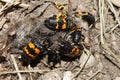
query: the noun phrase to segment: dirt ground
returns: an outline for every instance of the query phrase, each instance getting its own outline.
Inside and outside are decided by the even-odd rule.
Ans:
[[[86,11],[91,13],[95,18],[95,24],[91,26],[90,26],[84,21],[79,18],[76,18],[76,24],[82,27],[83,29],[82,33],[85,37],[85,46],[84,50],[81,55],[80,58],[70,62],[68,61],[61,61],[61,64],[57,64],[55,68],[51,69],[49,64],[47,64],[47,57],[49,56],[45,56],[35,67],[29,67],[31,66],[26,67],[21,64],[20,58],[21,50],[20,51],[21,46],[25,46],[30,40],[34,38],[38,39],[39,38],[41,39],[46,37],[47,36],[40,37],[39,31],[43,31],[42,32],[47,34],[49,33],[54,33],[43,25],[44,20],[47,18],[51,17],[53,15],[57,15],[61,13],[47,0],[1,0],[0,3],[0,80],[120,80],[120,6],[114,6],[116,5],[111,3],[111,0],[71,0],[71,13],[77,11]],[[69,11],[68,7],[70,4],[68,4],[68,0],[50,0],[56,3],[65,4],[65,9]],[[63,32],[59,32],[52,37],[53,42],[56,43],[58,42],[56,40],[60,39],[61,36],[62,38],[64,34]],[[72,10],[75,9],[75,11]]]

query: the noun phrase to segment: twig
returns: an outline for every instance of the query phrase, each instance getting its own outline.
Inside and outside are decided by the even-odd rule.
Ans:
[[[17,72],[18,71],[19,71],[17,64],[13,55],[11,55],[11,58],[13,62],[14,66]],[[19,73],[17,73],[19,78],[19,80],[23,80],[21,74]]]
[[[85,61],[83,65],[79,71],[74,75],[72,79],[73,79],[79,75],[85,66],[91,55],[91,54],[87,49],[83,49],[88,53],[88,57]]]
[[[37,72],[41,74],[47,72],[51,71],[49,70],[21,70],[17,71],[9,71],[1,72],[0,75],[6,74],[10,74],[23,73],[28,73],[32,72],[34,72],[32,73]]]
[[[118,22],[118,23],[120,27],[120,21],[119,17],[116,13],[115,8],[114,9],[113,5],[110,0],[107,0],[107,1],[109,4],[110,8],[114,15],[117,22]],[[114,27],[114,29],[115,29],[115,28]]]
[[[101,46],[103,47],[104,52],[111,56],[120,64],[120,60],[118,56],[117,56],[105,45]],[[118,65],[117,67],[119,67]],[[110,58],[109,57],[109,59],[110,59]],[[116,63],[116,65],[117,65],[117,64]]]
[[[7,20],[6,19],[2,17],[2,19],[0,21],[0,32],[2,30],[3,26]]]
[[[1,12],[8,6],[10,2],[8,2],[0,9],[0,13]]]
[[[29,73],[30,77],[30,80],[33,80],[32,73]],[[28,69],[31,70],[32,70],[31,66],[29,64]]]
[[[28,8],[30,5],[18,2],[13,3],[14,6],[18,5],[18,6],[26,8]],[[0,0],[3,2],[7,3],[11,2],[11,0]]]
[[[4,6],[0,9],[0,14],[1,16],[4,12],[6,10],[12,7],[12,3],[13,4],[15,0],[8,0]]]
[[[104,30],[104,0],[100,1],[102,0],[99,0],[99,9],[100,21],[100,30],[101,28],[100,33],[100,38],[101,36],[100,40],[101,38],[101,44],[104,44],[104,40],[103,36],[104,32],[103,34]]]
[[[45,9],[41,12],[39,16],[36,17],[41,17],[45,12],[51,4],[48,4]]]
[[[104,55],[106,59],[107,59],[114,65],[119,69],[120,69],[120,65],[118,63],[117,65],[117,61],[116,63],[114,59],[113,61],[113,59],[110,55],[106,54],[103,54],[103,57]]]
[[[26,8],[30,7],[29,6],[28,4],[23,4],[21,3],[17,0],[1,0],[1,1],[6,3],[0,10],[0,16],[4,14],[5,12],[6,11],[13,7],[14,6],[18,6]]]
[[[108,47],[104,45],[103,48],[104,52],[108,54],[102,54],[107,58],[116,66],[120,69],[120,64],[119,66],[120,62],[120,60],[111,50],[110,51]],[[112,56],[117,62],[113,61],[109,56],[108,58],[108,55]],[[119,64],[117,64],[118,61]]]
[[[116,34],[119,38],[120,36],[120,31],[119,33],[116,31],[113,32]]]
[[[42,70],[44,69],[40,70],[41,69],[35,70],[25,70],[13,71],[9,71],[1,72],[0,75],[6,74],[10,74],[23,73],[33,73],[37,72],[41,74],[51,71],[52,73],[52,71],[63,70],[63,68],[56,68],[58,69],[50,70]]]
[[[92,76],[85,80],[90,80],[98,74],[101,70],[100,68],[99,70],[95,72]]]
[[[114,26],[110,31],[111,32],[112,32],[120,25],[118,24]]]
[[[97,65],[99,65],[99,69],[91,76],[87,79],[85,80],[90,80],[97,75],[99,74],[97,73],[100,73],[103,68],[103,66],[100,58],[98,54],[98,56],[96,55],[95,55],[98,60],[99,60],[99,64]]]

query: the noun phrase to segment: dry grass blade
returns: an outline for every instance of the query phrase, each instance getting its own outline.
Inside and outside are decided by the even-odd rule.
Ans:
[[[101,45],[103,49],[104,52],[111,56],[119,63],[120,63],[120,60],[118,56],[117,55],[116,56],[114,52],[112,52],[112,50],[106,45],[108,44],[104,42],[104,32],[105,28],[104,30],[105,26],[104,15],[104,2],[105,4],[104,0],[99,0],[99,12],[100,18],[100,22],[101,34],[100,32],[101,44],[103,45]],[[110,0],[107,0],[107,1],[109,4],[109,6],[115,17],[115,18],[118,23],[115,27],[112,28],[110,32],[111,32],[120,25],[120,22],[117,14]],[[107,41],[106,40],[106,42],[107,42]]]
[[[18,0],[13,3],[14,6],[17,5],[24,8],[28,8],[30,6],[28,4],[20,3]],[[0,0],[3,2],[8,3],[12,1],[13,0]]]
[[[90,80],[93,79],[97,74],[98,76],[98,72],[99,74],[103,68],[103,65],[99,55],[95,55],[98,60],[99,60],[99,65],[98,63],[99,68],[94,74],[87,79],[85,80]]]
[[[0,37],[0,46],[1,56],[5,58],[4,62],[0,57],[0,80],[17,80],[22,80],[26,79],[33,80],[58,80],[57,75],[61,78],[58,79],[71,80],[95,80],[99,79],[106,80],[117,80],[116,76],[119,77],[120,69],[120,49],[119,45],[120,41],[120,8],[111,3],[111,0],[56,0],[0,0]],[[61,63],[56,65],[52,68],[52,64],[48,64],[48,57],[49,57],[48,53],[56,51],[60,53],[61,51],[61,45],[64,41],[70,43],[71,46],[77,48],[82,49],[81,45],[85,46],[84,50],[80,51],[83,52],[79,58],[76,57],[72,58],[61,56],[62,54],[59,55]],[[76,34],[68,34],[73,32],[72,28],[67,31],[60,31],[54,30],[56,27],[56,23],[61,30],[65,24],[66,30],[69,23],[71,27],[71,25],[75,23],[73,27],[80,26],[82,29],[81,34],[84,35],[84,41],[81,40],[77,43],[73,43],[74,35],[77,36]],[[82,12],[86,15],[89,11],[88,18],[95,17],[95,23],[89,26],[87,22],[80,17],[75,16],[75,12]],[[34,44],[36,48],[43,47],[43,49],[39,48],[46,54],[42,56],[38,55],[35,55],[34,49],[29,49],[29,41],[33,40],[36,42]],[[32,61],[28,59],[32,59],[29,55],[25,54],[23,48],[24,46],[28,46],[28,52],[36,56]],[[61,11],[57,10],[51,1],[56,4],[63,4],[65,11]],[[45,23],[48,19],[48,25],[54,25],[52,30],[46,27]],[[68,13],[68,17],[63,18],[59,16],[60,12],[64,16],[66,10]],[[22,54],[22,58],[18,61],[15,56],[20,56]],[[26,63],[27,61],[29,66],[23,66],[22,63]],[[29,67],[30,65],[36,67]],[[57,15],[55,17],[52,15]],[[52,21],[52,17],[54,18]],[[68,45],[66,48],[70,46]],[[30,58],[23,58],[28,57]],[[79,33],[78,36],[79,39]],[[86,18],[87,20],[87,15]]]
[[[5,4],[0,10],[1,13],[9,4],[9,2]]]
[[[0,14],[1,16],[4,12],[6,10],[11,7],[14,2],[14,0],[10,0],[7,2],[6,3],[0,10]]]
[[[99,10],[100,22],[100,34],[101,44],[104,44],[104,37],[103,39],[104,31],[104,0],[100,1],[102,0],[99,0]]]
[[[30,77],[30,80],[34,80],[32,76],[32,73],[29,73]],[[29,64],[28,69],[31,70],[32,70],[31,66]]]
[[[116,28],[120,25],[118,24],[114,26],[110,31],[111,32],[113,32],[115,28]]]
[[[32,73],[37,72],[41,74],[47,72],[51,71],[49,70],[21,70],[17,71],[9,71],[1,72],[0,75],[6,74],[10,74],[23,73],[28,73],[32,72],[34,72]]]
[[[91,52],[89,50],[85,49],[84,50],[88,55],[88,57],[85,61],[82,67],[80,67],[82,68],[77,71],[79,72],[76,72],[72,79],[77,77],[81,72],[84,68],[91,55]]]
[[[110,4],[109,5],[110,9],[113,13],[117,22],[118,22],[118,23],[120,27],[120,19],[116,12],[116,11],[111,1],[109,0],[106,1]],[[114,27],[114,29],[115,29],[115,28]]]
[[[11,55],[11,58],[13,62],[14,66],[17,72],[18,70],[19,71],[17,64],[13,55]],[[19,80],[23,80],[21,74],[18,72],[17,75],[18,73]]]
[[[100,68],[99,70],[95,72],[92,76],[85,80],[90,80],[98,74],[101,70]]]
[[[119,36],[120,38],[120,32],[119,34],[116,30],[114,33],[118,35],[116,36]]]
[[[106,58],[119,69],[120,69],[120,64],[115,61],[112,56],[111,56],[107,54],[103,54],[105,57]]]
[[[0,10],[0,15],[4,14],[4,11],[10,9],[12,7],[17,5],[24,8],[28,8],[29,6],[30,5],[21,3],[17,0],[1,0],[1,1],[6,3]]]
[[[2,18],[0,22],[0,29],[1,31],[4,24],[5,24],[6,20],[5,18]]]
[[[13,71],[9,71],[1,72],[0,75],[6,74],[10,74],[23,73],[35,73],[36,72],[41,74],[54,71],[64,70],[61,68],[56,68],[58,69],[50,70],[42,70],[44,69],[40,70],[41,69],[35,70],[25,70]]]
[[[116,56],[105,44],[103,47],[104,52],[110,55],[111,56],[120,64],[120,60],[118,56]],[[113,63],[117,65],[119,64]],[[110,58],[109,59],[112,61]],[[117,67],[119,67],[118,65]]]

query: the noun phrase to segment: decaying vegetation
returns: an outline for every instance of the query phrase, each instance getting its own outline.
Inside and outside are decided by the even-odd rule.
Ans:
[[[77,11],[87,11],[94,15],[95,17],[95,22],[94,26],[90,27],[88,27],[87,23],[83,22],[85,21],[78,20],[78,25],[79,25],[87,30],[83,32],[86,37],[87,37],[85,43],[89,46],[89,50],[85,48],[79,60],[75,61],[69,62],[62,61],[60,66],[59,64],[57,68],[50,69],[48,64],[46,62],[46,58],[43,58],[43,59],[36,67],[32,68],[30,66],[26,67],[22,66],[19,60],[19,50],[16,50],[16,45],[14,48],[10,46],[12,46],[17,44],[17,47],[23,44],[28,40],[30,39],[28,38],[22,41],[27,34],[31,32],[31,28],[32,29],[36,27],[35,23],[40,21],[41,22],[37,24],[42,26],[42,22],[47,18],[54,14],[59,14],[59,11],[54,8],[47,0],[0,0],[0,57],[0,80],[63,80],[115,80],[120,80],[120,5],[119,5],[114,2],[118,0],[71,0],[72,6],[73,9],[77,7]],[[67,4],[68,4],[68,0],[51,0],[56,3]],[[68,8],[66,4],[66,9]],[[17,35],[19,37],[14,37]]]

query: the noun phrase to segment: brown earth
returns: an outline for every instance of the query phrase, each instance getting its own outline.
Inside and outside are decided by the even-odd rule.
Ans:
[[[85,38],[85,46],[87,46],[80,57],[81,58],[74,61],[69,62],[65,61],[61,61],[61,64],[57,64],[56,67],[51,70],[49,67],[51,66],[47,64],[47,57],[49,56],[46,56],[33,68],[29,66],[28,67],[22,66],[22,65],[19,59],[21,52],[20,47],[26,45],[31,39],[36,38],[40,38],[41,39],[39,32],[40,31],[47,34],[50,33],[54,33],[54,32],[46,28],[43,24],[44,20],[55,14],[57,15],[61,13],[48,1],[46,0],[13,0],[8,3],[9,0],[1,0],[0,3],[0,57],[0,80],[120,80],[120,8],[116,6],[115,6],[108,0],[71,0],[71,5],[72,5],[71,9],[75,9],[76,7],[76,11],[85,11],[89,12],[94,15],[95,19],[95,23],[92,27],[88,26],[88,24],[82,20],[78,18],[76,18],[76,24],[82,27],[83,29],[82,33],[84,34]],[[62,37],[63,39],[64,32],[59,32],[52,37],[52,42],[53,40],[54,44],[58,44],[58,40]],[[68,10],[68,0],[52,0],[53,2],[63,4],[67,4],[64,9]],[[43,39],[47,36],[43,36],[42,39]],[[5,58],[4,60],[2,57],[3,55]],[[71,13],[73,12],[75,11],[71,11]],[[65,78],[67,77],[68,79]]]

